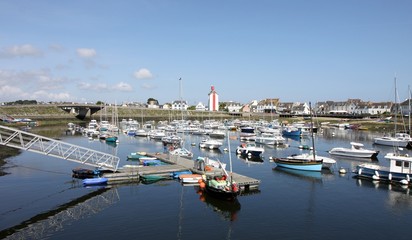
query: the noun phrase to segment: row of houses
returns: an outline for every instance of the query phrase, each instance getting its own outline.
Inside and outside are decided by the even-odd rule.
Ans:
[[[399,112],[405,114],[409,114],[410,110],[410,101],[407,100],[398,105],[391,102],[374,102],[368,101],[366,102],[359,99],[349,99],[346,101],[328,101],[315,103],[312,107],[316,114],[340,114],[363,115],[377,115],[394,112]],[[219,111],[226,111],[230,113],[273,113],[284,114],[307,115],[310,113],[310,108],[308,103],[296,102],[282,102],[277,98],[259,100],[254,100],[249,103],[244,104],[237,102],[221,102],[221,106],[225,107]],[[178,100],[168,104],[160,105],[156,102],[150,102],[144,107],[152,108],[156,108],[176,110],[186,110],[190,107],[187,101]],[[193,108],[198,111],[207,111],[209,108],[200,102]]]
[[[396,112],[404,114],[409,114],[411,111],[410,102],[411,100],[409,99],[399,104],[395,104],[392,102],[374,102],[368,101],[366,102],[359,99],[349,99],[346,101],[332,101],[318,102],[312,107],[314,112],[317,114],[339,114],[362,115],[377,115]],[[227,112],[243,112],[266,113],[272,113],[304,115],[308,115],[310,112],[310,107],[308,103],[294,102],[280,102],[279,99],[266,99],[259,101],[253,101],[247,104],[242,104],[234,102],[230,102],[226,103]]]

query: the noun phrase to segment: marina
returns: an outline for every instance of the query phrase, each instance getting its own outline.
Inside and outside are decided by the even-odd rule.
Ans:
[[[283,146],[263,146],[265,150],[260,160],[237,155],[236,148],[241,142],[237,131],[229,132],[231,153],[225,140],[221,150],[199,148],[198,143],[202,141],[203,136],[181,133],[195,158],[189,159],[167,154],[161,141],[119,133],[119,143],[113,145],[99,139],[90,139],[82,135],[61,135],[62,142],[117,156],[121,159],[116,172],[103,171],[101,177],[107,179],[107,185],[84,185],[81,179],[71,177],[72,169],[80,170],[89,166],[30,151],[22,151],[19,155],[8,160],[5,169],[9,174],[0,177],[4,202],[1,207],[0,236],[6,239],[73,239],[81,232],[88,232],[93,235],[92,239],[109,238],[125,238],[134,234],[146,239],[168,238],[185,239],[193,238],[193,232],[201,226],[206,230],[198,239],[222,238],[229,239],[269,238],[292,239],[330,239],[332,233],[345,229],[357,232],[359,238],[376,237],[387,233],[402,239],[406,232],[408,219],[412,217],[412,200],[409,188],[377,181],[358,180],[352,170],[367,160],[329,156],[327,152],[335,146],[341,146],[353,141],[362,143],[365,147],[381,152],[373,163],[384,166],[390,164],[384,157],[393,148],[373,144],[374,134],[368,132],[330,128],[323,128],[315,135],[316,151],[324,156],[333,157],[336,161],[336,165],[318,172],[300,171],[278,168],[275,163],[270,161],[269,156],[284,157],[294,154],[309,154],[311,150],[298,147],[304,145],[311,146],[311,138],[286,138]],[[229,170],[229,153],[233,162],[233,177],[242,190],[235,202],[229,202],[218,199],[200,189],[196,174],[204,174],[195,163],[200,159],[208,158],[218,160]],[[127,158],[132,153],[144,153],[147,158],[160,160],[166,164],[155,166],[143,166],[139,160]],[[192,171],[193,181],[185,184],[181,179],[171,177],[172,173],[188,171]],[[389,224],[381,231],[371,231],[377,218],[385,218]],[[346,239],[353,236],[344,230],[333,239]],[[303,227],[297,230],[286,226],[293,223]],[[210,174],[221,173],[218,169],[209,169]],[[354,217],[355,213],[362,214],[362,220]],[[163,176],[152,180],[152,176]],[[276,231],[270,230],[276,225]],[[339,173],[344,168],[346,173]],[[61,225],[55,229],[56,223]]]

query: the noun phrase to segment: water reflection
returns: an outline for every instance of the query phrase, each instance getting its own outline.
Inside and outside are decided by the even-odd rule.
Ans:
[[[55,209],[44,213],[39,214],[13,227],[0,231],[0,238],[13,239],[43,239],[54,234],[54,232],[61,231],[68,225],[81,219],[87,218],[92,215],[97,214],[111,205],[119,201],[119,196],[116,188],[100,188],[93,192],[62,205]]]
[[[248,165],[255,164],[263,164],[264,160],[260,157],[252,157],[248,158],[248,157],[237,154],[237,159],[241,160],[242,161]]]
[[[408,186],[402,185],[395,185],[381,182],[377,181],[373,181],[364,179],[357,179],[356,185],[360,187],[371,188],[387,192],[388,194],[387,203],[391,208],[404,211],[403,210],[407,209],[412,210],[412,199],[411,190]]]
[[[241,205],[237,198],[233,201],[227,201],[215,198],[211,196],[206,192],[201,190],[198,186],[193,187],[197,193],[198,195],[199,193],[199,200],[203,202],[214,211],[224,218],[225,219],[231,221],[235,221],[237,218],[237,214],[240,210],[241,209]]]
[[[321,172],[313,171],[304,171],[292,169],[277,167],[276,167],[272,170],[285,175],[287,175],[297,177],[300,179],[308,181],[317,182],[322,182],[322,174]]]
[[[211,158],[218,158],[222,156],[223,152],[219,149],[211,149],[203,148],[199,148],[199,153],[202,155],[207,156]]]

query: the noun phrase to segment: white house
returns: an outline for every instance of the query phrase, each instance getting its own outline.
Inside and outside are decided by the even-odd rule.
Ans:
[[[276,106],[278,105],[279,99],[266,99],[259,101],[259,103],[257,105],[257,109],[256,107],[257,112],[263,113],[265,112],[267,113],[276,112]]]
[[[201,102],[199,102],[196,106],[196,108],[195,106],[196,111],[205,111],[206,109],[205,105]]]
[[[240,103],[231,101],[226,103],[226,107],[229,113],[230,112],[240,112],[243,106]]]
[[[295,114],[303,115],[310,114],[310,112],[309,105],[307,103],[303,103],[297,102],[293,104],[292,109],[292,113]]]
[[[187,110],[188,106],[188,105],[187,101],[185,101],[177,100],[173,102],[172,105],[172,110]]]
[[[380,102],[376,103],[371,103],[370,105],[367,113],[372,115],[376,115],[386,113],[390,113],[393,105],[391,102]]]

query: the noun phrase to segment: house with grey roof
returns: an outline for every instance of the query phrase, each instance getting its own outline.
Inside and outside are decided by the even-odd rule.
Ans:
[[[276,109],[279,102],[279,99],[277,98],[274,98],[270,99],[266,99],[259,101],[256,107],[256,111],[260,113],[267,113],[276,112]]]
[[[172,110],[187,110],[188,106],[188,105],[187,101],[181,100],[175,100],[177,101],[173,101],[172,106]]]

